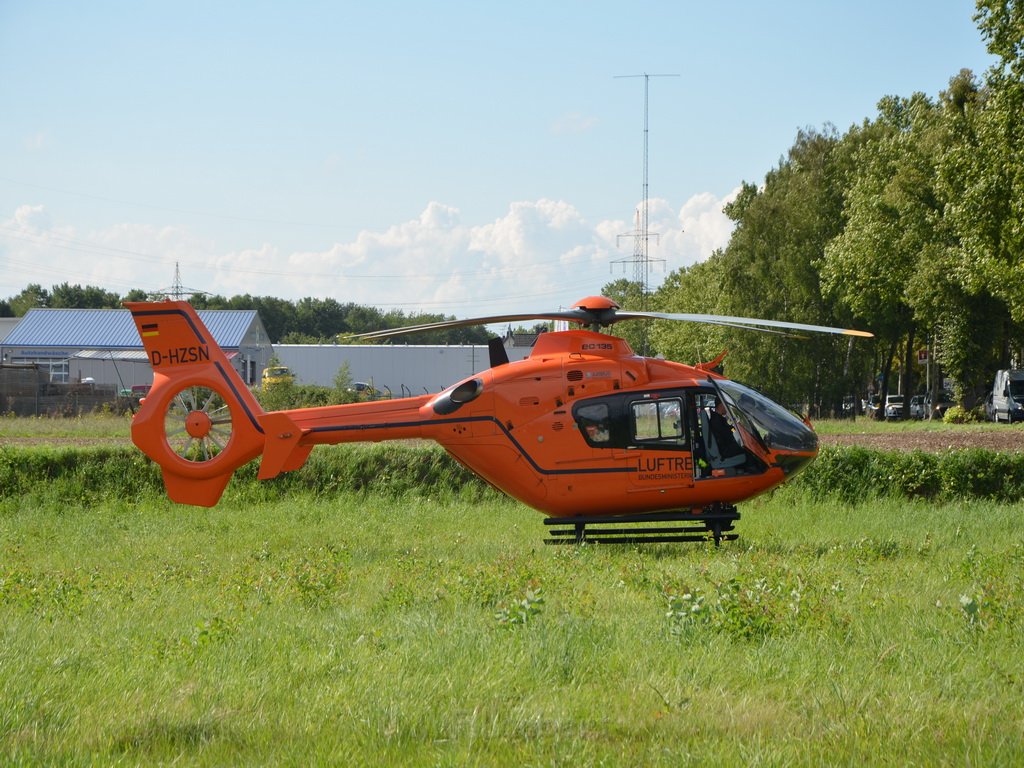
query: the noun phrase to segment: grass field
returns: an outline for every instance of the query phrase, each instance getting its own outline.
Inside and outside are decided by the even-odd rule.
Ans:
[[[305,495],[257,505],[232,501],[210,510],[176,506],[157,498],[80,507],[55,503],[52,495],[0,501],[0,762],[41,764],[660,765],[1011,765],[1024,763],[1024,507],[977,502],[945,505],[884,501],[855,506],[816,502],[788,489],[742,506],[741,539],[716,549],[698,545],[545,547],[540,514],[497,498],[481,503],[344,494],[330,501]]]
[[[69,418],[33,417],[16,417],[12,415],[0,415],[0,438],[25,438],[40,439],[51,438],[72,439],[84,441],[95,440],[122,439],[128,442],[131,422],[131,413],[121,415],[105,414],[91,414]]]

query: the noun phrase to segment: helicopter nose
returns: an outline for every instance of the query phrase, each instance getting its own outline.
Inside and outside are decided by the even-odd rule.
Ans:
[[[795,417],[789,423],[791,438],[788,450],[780,451],[776,458],[776,462],[787,476],[794,475],[806,467],[818,454],[819,443],[817,435],[806,420],[802,420],[798,423]]]
[[[807,454],[787,454],[776,457],[776,463],[783,471],[786,476],[790,476],[794,475],[806,467],[817,455],[817,449],[813,453]]]

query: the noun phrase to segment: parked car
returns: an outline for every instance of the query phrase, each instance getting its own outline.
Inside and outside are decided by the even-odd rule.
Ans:
[[[287,366],[276,365],[268,367],[263,371],[261,385],[264,390],[277,384],[288,383],[294,383],[295,379],[294,375]]]
[[[928,393],[925,398],[925,418],[941,419],[949,408],[955,404],[953,397],[947,390],[940,390],[933,406],[931,393]]]
[[[911,398],[908,412],[909,418],[916,419],[924,419],[926,414],[925,405],[925,395],[916,395]]]
[[[841,418],[850,419],[855,418],[856,412],[856,399],[853,395],[848,395],[843,398],[841,409]]]
[[[898,420],[903,418],[904,400],[904,395],[887,395],[885,404],[884,415],[886,420]]]
[[[374,400],[381,399],[381,395],[378,391],[372,384],[365,382],[354,382],[352,386],[348,388],[348,392],[356,395],[359,400]]]
[[[1004,421],[1011,423],[1018,421],[1024,421],[1024,370],[999,370],[996,375],[992,391],[992,417],[994,422]]]

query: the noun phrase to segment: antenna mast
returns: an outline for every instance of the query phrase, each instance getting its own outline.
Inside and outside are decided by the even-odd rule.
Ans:
[[[643,74],[614,76],[617,79],[644,77],[643,167],[642,198],[641,206],[636,213],[636,223],[633,231],[619,235],[617,241],[625,237],[632,237],[634,246],[632,257],[613,261],[612,263],[626,264],[632,261],[633,267],[633,281],[639,286],[640,296],[640,311],[646,311],[650,265],[649,244],[652,236],[649,232],[649,173],[648,169],[649,141],[649,80],[653,77],[680,77],[680,74]],[[654,233],[653,238],[658,242],[660,235]],[[644,346],[646,346],[646,333],[644,333]],[[658,259],[659,262],[664,263],[664,259]]]

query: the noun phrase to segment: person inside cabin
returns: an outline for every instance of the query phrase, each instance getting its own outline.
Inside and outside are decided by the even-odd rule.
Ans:
[[[607,424],[603,422],[595,422],[586,425],[586,431],[588,440],[592,443],[600,443],[607,442],[609,438]]]
[[[607,404],[602,403],[581,406],[576,415],[578,425],[589,445],[594,445],[608,444],[610,440],[610,414]]]
[[[745,462],[746,454],[738,441],[733,427],[726,414],[725,405],[717,398],[715,405],[702,408],[700,413],[701,429],[703,435],[706,460],[712,470],[737,467]]]

